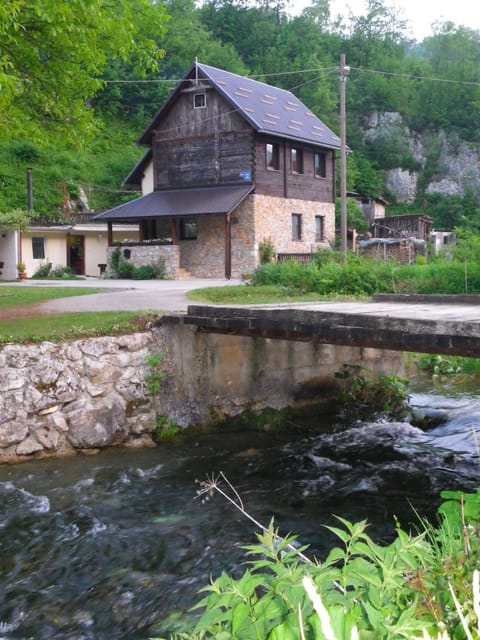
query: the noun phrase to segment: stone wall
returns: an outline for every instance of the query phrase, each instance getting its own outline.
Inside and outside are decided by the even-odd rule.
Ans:
[[[225,275],[225,216],[221,215],[215,216],[205,216],[197,216],[197,239],[193,240],[179,240],[180,256],[180,265],[195,277],[204,278],[223,278]]]
[[[152,446],[158,414],[181,427],[209,424],[214,420],[267,408],[301,407],[309,403],[330,402],[336,382],[335,375],[345,363],[363,365],[379,374],[403,374],[403,353],[366,349],[213,334],[196,331],[193,327],[166,324],[144,332],[125,336],[93,338],[58,344],[48,342],[36,345],[6,345],[0,348],[0,462],[17,462],[35,457],[60,456],[112,446]],[[152,370],[147,356],[162,354],[160,392],[152,398],[146,381]]]
[[[223,278],[225,274],[225,215],[218,216],[198,216],[197,220],[198,230],[198,238],[194,241],[183,240],[179,242],[181,259],[181,266],[196,277],[209,278]],[[233,213],[231,221],[231,261],[232,277],[239,278],[244,273],[253,271],[258,265],[258,247],[255,243],[254,228],[255,230],[253,202],[252,197],[247,197]]]
[[[335,205],[331,203],[310,201],[253,194],[247,197],[233,212],[231,220],[231,274],[233,278],[239,278],[246,274],[251,274],[259,266],[259,244],[270,240],[277,253],[314,253],[318,247],[330,248],[334,245],[335,233]],[[167,274],[175,278],[181,277],[179,268],[184,269],[194,277],[207,278],[223,278],[225,274],[225,215],[203,215],[196,217],[197,227],[197,238],[193,240],[179,240],[178,245],[161,245],[121,246],[120,250],[123,258],[125,250],[130,252],[128,260],[137,267],[142,265],[156,263],[161,255],[165,260]],[[302,238],[298,241],[292,241],[292,214],[300,214],[302,218]],[[324,230],[324,241],[317,241],[316,234],[315,216],[323,216]],[[157,223],[157,232],[160,237],[168,232],[168,228]],[[113,248],[109,248],[107,257],[109,262]]]
[[[335,205],[331,203],[306,201],[259,195],[254,195],[255,223],[255,236],[258,243],[268,240],[272,242],[277,253],[314,253],[318,247],[330,248],[334,245],[335,233]],[[302,238],[299,242],[292,240],[292,214],[302,214]],[[315,216],[324,216],[324,242],[317,242],[315,235]]]
[[[0,462],[13,461],[33,455],[65,455],[77,449],[93,449],[127,443],[145,444],[152,442],[150,434],[155,427],[155,408],[146,388],[144,377],[148,369],[146,358],[149,353],[162,348],[158,333],[137,333],[131,335],[116,337],[103,337],[57,344],[47,342],[37,345],[4,345],[0,351]]]
[[[157,265],[159,261],[164,260],[166,274],[174,278],[179,276],[180,256],[180,249],[178,245],[156,245],[152,244],[136,245],[132,244],[119,247],[109,247],[107,250],[107,261],[110,265],[112,252],[119,248],[122,261],[126,260],[130,262],[136,267],[148,265]]]

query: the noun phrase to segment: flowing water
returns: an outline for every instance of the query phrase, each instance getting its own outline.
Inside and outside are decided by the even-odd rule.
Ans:
[[[223,569],[237,574],[244,555],[242,546],[255,541],[253,526],[218,494],[205,503],[196,498],[196,481],[223,470],[241,495],[246,509],[266,525],[273,515],[281,532],[297,532],[300,542],[310,544],[309,554],[320,558],[334,542],[322,524],[332,523],[332,513],[354,520],[367,518],[371,523],[370,533],[379,541],[391,539],[394,515],[406,526],[417,521],[412,509],[431,515],[439,501],[440,489],[476,489],[480,471],[474,432],[480,429],[480,396],[469,394],[438,395],[420,391],[410,398],[419,413],[426,409],[444,423],[425,432],[407,422],[389,423],[320,418],[314,428],[290,424],[288,431],[208,434],[188,443],[169,443],[150,450],[111,450],[95,456],[78,456],[62,460],[34,462],[0,469],[0,639],[67,640],[138,640],[167,631],[176,612],[181,617],[196,600],[197,590]]]

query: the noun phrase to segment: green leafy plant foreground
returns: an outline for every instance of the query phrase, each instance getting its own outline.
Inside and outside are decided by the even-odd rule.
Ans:
[[[323,562],[305,559],[305,547],[294,548],[295,537],[280,538],[272,523],[258,537],[258,542],[245,548],[250,559],[247,568],[238,579],[224,572],[202,589],[203,597],[193,610],[202,612],[192,631],[178,632],[172,638],[228,640],[336,640],[429,639],[449,639],[478,638],[479,612],[478,578],[480,502],[478,490],[475,494],[445,493],[446,502],[439,509],[438,524],[420,521],[420,533],[412,534],[397,525],[395,538],[390,545],[379,545],[368,535],[366,521],[354,523],[338,517],[339,526],[326,527],[340,540]]]

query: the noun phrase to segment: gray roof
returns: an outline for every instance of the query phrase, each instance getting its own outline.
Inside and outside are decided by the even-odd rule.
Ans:
[[[198,77],[208,79],[212,85],[244,117],[257,132],[304,142],[318,146],[336,149],[340,149],[340,138],[331,130],[291,92],[242,76],[200,63],[195,63],[154,117],[152,121],[139,139],[139,144],[150,144],[150,134],[174,100],[177,94],[185,84],[198,74]]]
[[[145,169],[152,158],[152,152],[151,148],[146,151],[123,181],[122,184],[123,186],[130,185],[141,185],[143,176]]]
[[[134,222],[140,219],[170,216],[190,216],[210,214],[223,214],[228,213],[235,209],[253,189],[252,185],[247,186],[221,186],[158,191],[153,192],[96,215],[93,219],[101,221]]]

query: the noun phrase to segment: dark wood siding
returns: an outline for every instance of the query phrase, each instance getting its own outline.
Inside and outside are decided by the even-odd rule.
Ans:
[[[287,141],[276,141],[280,146],[280,171],[273,171],[266,168],[265,148],[266,142],[276,142],[263,136],[257,136],[255,143],[255,172],[254,176],[256,193],[267,195],[313,201],[326,202],[334,202],[335,198],[334,185],[335,180],[334,173],[334,152],[329,149],[316,149]],[[320,151],[326,154],[326,178],[316,178],[314,174],[314,151]],[[292,147],[303,151],[303,174],[296,174],[291,171],[290,160],[290,151]]]
[[[285,197],[285,181],[284,177],[285,167],[285,146],[283,142],[266,138],[260,136],[255,139],[255,159],[254,163],[255,171],[254,176],[255,188],[255,192],[264,195],[268,195],[281,197]],[[269,170],[266,166],[266,143],[271,143],[278,144],[280,148],[279,161],[280,159],[279,170]]]
[[[253,131],[239,115],[215,92],[210,90],[206,91],[206,107],[193,109],[193,94],[201,89],[195,87],[195,91],[184,92],[175,103],[156,134],[154,149],[155,189],[188,186],[194,186],[220,184],[251,184],[253,172]]]

